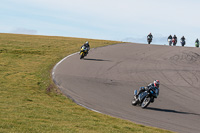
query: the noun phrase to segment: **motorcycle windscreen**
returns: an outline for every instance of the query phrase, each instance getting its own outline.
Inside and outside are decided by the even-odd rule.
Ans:
[[[134,95],[137,95],[137,90],[134,90]]]

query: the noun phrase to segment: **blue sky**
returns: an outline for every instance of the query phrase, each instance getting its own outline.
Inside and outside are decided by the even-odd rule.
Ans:
[[[194,42],[198,37],[200,40],[200,20],[199,16],[200,10],[200,1],[196,0],[123,0],[1,0],[0,9],[0,33],[17,33],[24,34],[45,35],[75,37],[112,40],[145,43],[147,34],[151,32],[154,37],[153,43],[158,44],[167,44],[167,36],[176,34],[179,40],[184,35],[186,38],[186,46],[194,46]]]

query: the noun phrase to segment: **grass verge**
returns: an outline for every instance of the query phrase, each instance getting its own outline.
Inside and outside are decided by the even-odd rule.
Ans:
[[[168,133],[169,131],[135,124],[129,121],[124,120],[93,112],[75,104],[69,99],[59,93],[52,81],[50,71],[57,62],[69,54],[79,51],[80,46],[86,41],[90,42],[92,48],[102,46],[118,43],[120,42],[110,41],[86,39],[65,37],[43,36],[22,35],[16,34],[0,34],[0,74],[1,72],[0,81],[0,132],[39,132],[37,133],[46,132],[52,132],[56,133],[63,132],[106,132],[127,132],[150,133]]]

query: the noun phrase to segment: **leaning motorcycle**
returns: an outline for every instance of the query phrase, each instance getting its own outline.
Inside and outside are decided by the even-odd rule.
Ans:
[[[82,46],[80,52],[80,59],[83,59],[86,55],[87,57],[88,49],[84,46]]]
[[[170,47],[172,44],[172,39],[168,39],[169,45]]]
[[[157,97],[158,92],[157,91],[159,90],[148,89],[150,90],[145,90],[145,91],[138,95],[138,98],[137,95],[137,90],[134,90],[134,94],[132,102],[132,105],[136,106],[137,105],[141,106],[142,108],[146,108],[149,104],[154,102],[154,98],[158,98]]]
[[[185,42],[185,40],[181,40],[181,44],[184,48]]]

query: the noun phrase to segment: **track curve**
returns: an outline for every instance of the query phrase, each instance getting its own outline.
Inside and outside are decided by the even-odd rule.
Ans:
[[[78,54],[75,54],[61,61],[53,71],[53,79],[65,95],[70,97],[78,103],[87,107],[109,115],[132,121],[137,123],[169,130],[184,133],[200,133],[200,81],[200,49],[196,48],[182,47],[175,47],[129,43],[125,43],[92,49],[89,54],[84,60],[80,60]],[[160,80],[161,83],[160,88],[160,94],[153,104],[150,104],[147,109],[142,109],[138,107],[131,106],[131,102],[133,94],[133,90],[146,85],[156,79]]]

